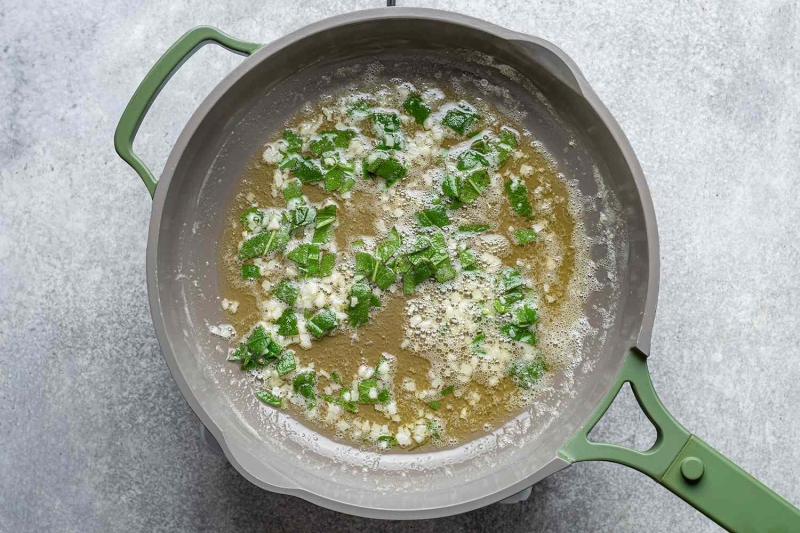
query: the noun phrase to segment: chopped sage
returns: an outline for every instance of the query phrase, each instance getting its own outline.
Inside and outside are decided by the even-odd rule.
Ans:
[[[347,312],[350,326],[357,327],[369,323],[369,315],[372,305],[372,292],[369,286],[363,282],[357,282],[352,286],[350,294],[350,300]]]
[[[276,369],[279,375],[279,376],[283,376],[296,369],[296,362],[295,355],[294,351],[290,350],[284,351],[276,365]]]
[[[395,158],[390,156],[384,151],[375,151],[370,155],[378,154],[372,162],[368,162],[369,158],[363,163],[364,177],[372,177],[376,176],[384,178],[387,187],[390,187],[405,176],[408,172],[408,168]]]
[[[460,176],[446,175],[442,183],[442,192],[444,195],[457,200],[462,203],[467,204],[474,202],[480,195],[490,184],[490,177],[486,170],[482,169],[474,172],[464,178]]]
[[[323,153],[335,150],[337,148],[348,148],[350,141],[355,137],[356,132],[352,130],[324,130],[317,135],[310,143],[310,149],[315,156],[320,157]]]
[[[299,293],[299,289],[295,283],[287,279],[283,279],[278,282],[273,291],[274,296],[283,302],[291,306],[295,303]]]
[[[508,373],[514,380],[519,387],[526,389],[533,387],[544,375],[548,371],[547,364],[539,357],[530,362],[518,361],[510,366]]]
[[[306,325],[307,330],[317,339],[321,338],[334,329],[339,324],[335,313],[331,310],[326,308],[319,311],[309,319]]]
[[[477,122],[480,117],[474,109],[466,103],[462,102],[455,108],[448,110],[442,120],[442,124],[448,127],[460,135],[463,135],[467,131]]]
[[[282,407],[283,403],[281,398],[272,394],[271,392],[263,390],[259,390],[255,392],[255,396],[262,402],[269,405],[276,407]]]
[[[434,207],[436,208],[425,209],[417,213],[417,219],[422,227],[426,227],[435,226],[441,228],[446,226],[451,222],[445,210],[441,207]]]
[[[260,279],[260,270],[258,266],[249,264],[243,264],[241,270],[241,275],[243,279]]]
[[[286,143],[285,153],[298,153],[302,150],[302,146],[303,142],[301,137],[300,137],[292,131],[288,129],[285,129],[283,137]]]
[[[381,137],[386,133],[392,133],[400,130],[400,117],[394,113],[372,113],[371,117],[372,119],[373,129],[377,135]]]
[[[519,245],[524,245],[538,241],[537,240],[537,233],[533,229],[525,228],[514,232],[514,236],[516,240]]]
[[[293,388],[294,392],[299,394],[304,397],[307,409],[312,409],[316,404],[316,394],[314,389],[316,381],[316,375],[315,371],[311,370],[296,374],[293,379]]]
[[[476,258],[473,253],[469,248],[464,248],[459,251],[459,257],[462,271],[468,272],[472,272],[480,270],[480,267],[478,263]]]
[[[397,229],[393,227],[386,238],[377,246],[374,256],[365,252],[356,252],[355,257],[355,261],[356,273],[363,278],[367,279],[371,282],[376,284],[380,289],[385,290],[396,280],[396,273],[388,263],[392,256],[395,254],[402,244],[402,239]]]
[[[517,215],[528,219],[532,219],[532,206],[527,198],[527,187],[521,180],[517,179],[507,180],[505,184],[505,190],[512,208],[513,212]]]
[[[283,311],[281,316],[275,321],[278,326],[278,334],[284,336],[294,336],[299,334],[299,330],[296,315],[294,309],[288,308]]]
[[[264,213],[256,207],[251,207],[241,215],[240,220],[245,229],[249,231],[254,231],[258,228],[263,225],[264,219]]]
[[[297,179],[292,179],[286,183],[283,193],[284,200],[287,204],[293,200],[302,198],[302,183]]]
[[[317,163],[309,158],[296,157],[286,168],[292,169],[294,176],[303,183],[312,183],[320,181],[324,178],[322,172]]]
[[[317,213],[316,224],[312,240],[313,243],[324,243],[330,240],[333,230],[333,225],[336,219],[337,211],[337,206],[334,204],[330,204],[320,209]]]
[[[315,277],[326,277],[332,274],[335,264],[335,254],[326,254],[320,251],[319,244],[311,243],[305,243],[298,246],[288,253],[286,257],[298,264],[298,270],[302,278]]]
[[[423,124],[431,112],[431,108],[424,102],[418,93],[410,93],[403,105],[404,109],[413,117],[418,124]]]

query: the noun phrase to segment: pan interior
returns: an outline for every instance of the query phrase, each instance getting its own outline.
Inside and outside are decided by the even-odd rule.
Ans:
[[[529,50],[490,32],[438,20],[395,19],[380,21],[373,20],[332,28],[287,44],[277,54],[265,49],[241,66],[205,104],[185,146],[177,146],[159,187],[165,205],[157,226],[155,280],[166,339],[160,338],[168,361],[174,356],[173,374],[177,369],[189,390],[190,401],[218,427],[227,446],[240,452],[237,462],[263,485],[298,487],[324,498],[376,509],[412,510],[453,506],[499,492],[529,478],[555,458],[558,449],[591,412],[613,380],[625,351],[635,344],[641,320],[648,277],[647,251],[641,203],[629,168],[609,132],[587,101],[530,58]],[[462,88],[516,114],[518,121],[540,141],[566,179],[581,191],[596,283],[583,308],[588,334],[581,342],[579,363],[571,372],[557,379],[556,389],[504,427],[455,449],[423,454],[375,454],[326,439],[281,412],[265,408],[256,401],[237,367],[226,363],[228,344],[209,334],[207,326],[227,322],[218,300],[216,249],[227,207],[248,161],[305,104],[346,90],[368,71],[384,78],[461,80]]]

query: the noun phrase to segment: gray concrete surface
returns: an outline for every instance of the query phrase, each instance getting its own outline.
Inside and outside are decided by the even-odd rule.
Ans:
[[[537,485],[529,501],[513,506],[494,506],[456,517],[413,523],[378,522],[339,515],[294,498],[261,492],[200,444],[197,420],[182,399],[162,359],[151,325],[146,297],[144,259],[150,200],[136,175],[113,154],[112,132],[129,96],[156,58],[184,31],[195,24],[213,24],[241,38],[265,42],[331,14],[381,5],[381,1],[260,2],[5,0],[0,11],[0,532],[76,531],[391,531],[628,532],[717,531],[717,527],[646,477],[612,464],[580,464]],[[651,368],[658,392],[679,420],[795,504],[800,504],[800,311],[800,8],[797,2],[708,0],[701,2],[610,1],[599,5],[575,1],[399,2],[457,10],[554,41],[572,56],[627,132],[649,179],[660,226],[662,283]],[[208,46],[183,67],[153,107],[136,144],[144,159],[160,169],[179,131],[195,106],[239,59]],[[629,444],[644,438],[633,430],[642,415],[616,406],[602,428],[605,435]]]

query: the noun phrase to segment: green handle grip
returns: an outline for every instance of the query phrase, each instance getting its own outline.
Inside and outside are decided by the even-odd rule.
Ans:
[[[242,55],[250,55],[262,45],[236,39],[212,27],[200,26],[190,30],[176,41],[162,56],[151,69],[139,85],[123,113],[117,126],[114,137],[115,148],[119,156],[131,166],[140,176],[152,197],[155,193],[157,181],[148,167],[133,151],[133,142],[146,113],[161,90],[171,77],[189,57],[207,43],[213,42],[229,50]]]
[[[627,355],[616,381],[593,415],[559,452],[560,456],[569,462],[596,460],[620,463],[645,473],[726,529],[733,532],[800,532],[800,511],[697,437],[691,434],[672,417],[656,395],[648,370],[646,356],[633,349]],[[589,441],[588,436],[610,406],[625,383],[629,383],[640,406],[657,431],[656,441],[650,449],[642,452],[615,445]]]

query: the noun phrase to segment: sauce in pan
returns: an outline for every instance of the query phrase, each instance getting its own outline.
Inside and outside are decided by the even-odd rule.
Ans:
[[[252,161],[231,204],[218,253],[223,302],[230,323],[211,330],[233,341],[228,364],[239,364],[259,399],[273,408],[286,409],[313,429],[354,445],[394,451],[458,445],[499,426],[540,396],[575,355],[569,340],[579,321],[587,289],[588,241],[581,224],[579,191],[568,185],[539,143],[511,119],[478,97],[467,99],[440,85],[394,81],[362,85],[361,90],[332,96],[305,108]]]

